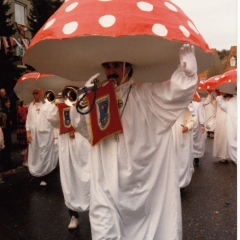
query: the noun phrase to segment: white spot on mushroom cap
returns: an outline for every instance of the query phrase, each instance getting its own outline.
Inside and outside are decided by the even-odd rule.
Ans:
[[[180,25],[179,28],[184,35],[184,36],[189,37],[190,35],[190,33],[187,28],[183,27],[185,26]]]
[[[218,81],[216,80],[219,80],[219,77],[216,78],[214,80]]]
[[[195,26],[194,25],[191,21],[188,21],[188,24],[190,28],[198,34],[199,34],[199,33]]]
[[[177,12],[178,12],[178,10],[175,6],[168,2],[164,2],[165,6],[171,10]]]
[[[111,1],[113,0],[98,0],[104,2]]]
[[[64,10],[67,12],[69,12],[76,8],[78,4],[78,2],[76,2],[71,4]]]
[[[45,27],[42,29],[45,30],[52,26],[56,19],[55,18],[46,23]]]
[[[143,2],[137,2],[137,5],[140,10],[149,12],[153,10],[153,5],[147,2],[141,1]]]
[[[105,28],[110,27],[113,25],[114,25],[114,24],[116,20],[115,16],[111,15],[106,15],[104,16],[103,16],[99,18],[99,22],[102,27],[107,27]]]
[[[231,79],[229,79],[228,82],[231,82]]]
[[[163,25],[161,24],[154,24],[152,28],[153,33],[159,36],[166,36],[168,32],[167,28]]]
[[[76,31],[77,27],[78,27],[78,23],[76,22],[72,22],[65,24],[62,30],[64,34],[71,34]]]

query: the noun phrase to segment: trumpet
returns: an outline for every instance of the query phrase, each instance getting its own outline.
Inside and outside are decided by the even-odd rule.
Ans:
[[[62,92],[62,97],[64,102],[69,106],[74,106],[77,104],[79,96],[85,93],[86,89],[86,87],[80,88],[73,86],[66,86]],[[108,79],[101,82],[100,83],[98,79],[96,79],[93,81],[97,84],[97,88],[99,88],[103,86],[111,80],[112,81],[116,82],[115,79]],[[79,103],[79,107],[82,108],[86,107],[87,105],[87,103],[85,99],[84,99]],[[89,92],[93,91],[94,87],[95,86],[90,86],[92,87],[87,87],[87,91]]]
[[[53,92],[55,91],[49,90],[45,92],[44,96],[44,100],[45,102],[50,104],[51,103],[55,103],[56,99],[60,99],[62,98],[62,94],[61,93],[57,95]]]

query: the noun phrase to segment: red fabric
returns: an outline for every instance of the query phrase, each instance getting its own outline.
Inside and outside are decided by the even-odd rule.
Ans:
[[[166,33],[161,36],[167,39],[195,44],[204,50],[210,52],[207,44],[199,33],[195,25],[175,3],[161,0],[153,0],[146,4],[140,2],[135,0],[121,1],[110,1],[70,0],[62,5],[50,18],[44,26],[40,30],[31,41],[30,48],[43,39],[60,39],[73,38],[82,36],[93,35],[111,36],[114,37],[134,35],[149,35],[156,36],[153,26],[157,24],[164,29],[166,29]],[[66,24],[76,22],[76,30],[69,34],[64,34],[63,28]],[[67,14],[66,11],[72,9]],[[104,23],[107,26],[103,27]]]
[[[90,113],[90,118],[92,139],[91,144],[94,145],[103,139],[115,133],[123,132],[122,125],[120,119],[118,108],[115,91],[113,83],[110,80],[105,86],[100,88],[97,90],[95,103]],[[91,105],[94,100],[94,92],[92,92],[87,94],[86,98],[87,98],[89,106],[91,107]],[[102,112],[102,116],[101,113],[99,113]]]
[[[18,121],[22,123],[25,123],[26,121],[28,110],[28,108],[26,107],[18,107],[18,113],[17,118],[18,116]]]
[[[215,90],[218,85],[220,77],[221,77],[221,75],[218,75],[214,76],[205,81],[205,82],[204,84],[206,89],[209,90]]]
[[[58,103],[57,105],[59,112],[59,119],[60,123],[59,130],[59,134],[63,134],[69,132],[75,131],[75,130],[71,124],[70,116],[69,111],[70,111],[70,107],[64,103]]]
[[[221,76],[218,82],[218,86],[222,85],[223,84],[227,84],[237,82],[237,69],[232,69],[234,70],[230,70],[221,75]]]
[[[201,97],[199,95],[197,91],[195,91],[193,98],[193,100],[201,102],[199,101],[201,101]]]

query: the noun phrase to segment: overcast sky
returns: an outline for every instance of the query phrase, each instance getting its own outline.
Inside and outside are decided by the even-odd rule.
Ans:
[[[237,0],[170,0],[181,8],[184,12],[194,23],[205,40],[208,44],[210,48],[215,48],[218,50],[224,49],[229,50],[231,46],[237,46]]]

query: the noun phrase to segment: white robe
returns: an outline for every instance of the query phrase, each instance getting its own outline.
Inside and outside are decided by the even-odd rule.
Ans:
[[[217,110],[216,100],[213,94],[208,94],[207,100],[209,104],[205,105],[206,124],[206,131],[210,132],[214,132],[215,131],[216,117],[216,108]]]
[[[75,138],[70,138],[68,133],[60,134],[58,137],[59,141],[59,155],[60,177],[65,203],[68,208],[77,212],[81,212],[85,211],[89,209],[90,195],[90,179],[89,164],[91,155],[90,152],[90,144],[79,132],[75,132]],[[59,116],[58,109],[55,104],[51,104],[51,111],[48,112],[47,118],[53,127],[59,127]]]
[[[237,163],[237,96],[233,96],[233,97],[228,100],[230,101],[224,101],[223,97],[221,96],[219,96],[215,99],[217,99],[217,102],[220,108],[227,113],[227,130],[228,144],[229,154],[231,159],[236,163]]]
[[[205,128],[206,124],[205,110],[202,102],[200,102],[192,101],[189,105],[188,107],[195,122],[195,124],[193,130],[193,154],[194,158],[200,158],[204,155],[205,151],[206,130],[206,128],[204,133],[202,133],[201,129],[201,125],[204,125]]]
[[[58,161],[58,145],[55,136],[54,128],[51,126],[46,117],[46,113],[48,105],[43,103],[35,104],[33,102],[29,105],[28,112],[26,122],[26,130],[30,131],[32,138],[32,142],[28,146],[28,167],[31,175],[38,177],[46,175],[56,168]],[[36,110],[39,109],[39,111]]]
[[[214,136],[213,147],[213,156],[219,158],[224,159],[228,159],[230,158],[228,148],[227,128],[227,115],[217,104],[216,123]],[[224,101],[228,101],[230,99],[224,99]]]
[[[193,158],[193,135],[192,130],[195,124],[195,122],[188,108],[184,110],[184,111],[178,118],[172,127],[173,134],[174,140],[174,146],[176,154],[176,160],[178,168],[179,178],[179,184],[180,188],[183,188],[187,186],[191,182],[193,171],[194,173]],[[182,126],[180,125],[184,125],[188,127],[188,131],[184,133],[182,131]]]
[[[115,141],[113,136],[109,136],[96,145],[92,147],[93,155],[91,159],[90,202],[90,217],[92,236],[93,240],[119,239],[124,240],[157,240],[161,239],[174,240],[182,238],[182,222],[180,194],[178,172],[175,160],[175,153],[173,149],[173,139],[171,127],[190,101],[196,88],[197,76],[187,77],[179,68],[173,75],[170,81],[164,84],[160,83],[148,83],[140,85],[133,85],[121,120],[124,133],[119,135],[119,141]],[[89,120],[88,116],[84,117],[77,113],[76,108],[71,108],[70,113],[73,126],[77,129],[82,125],[82,121]],[[133,82],[132,78],[131,80],[117,88],[117,94],[120,99]],[[125,104],[127,94],[122,99]]]

